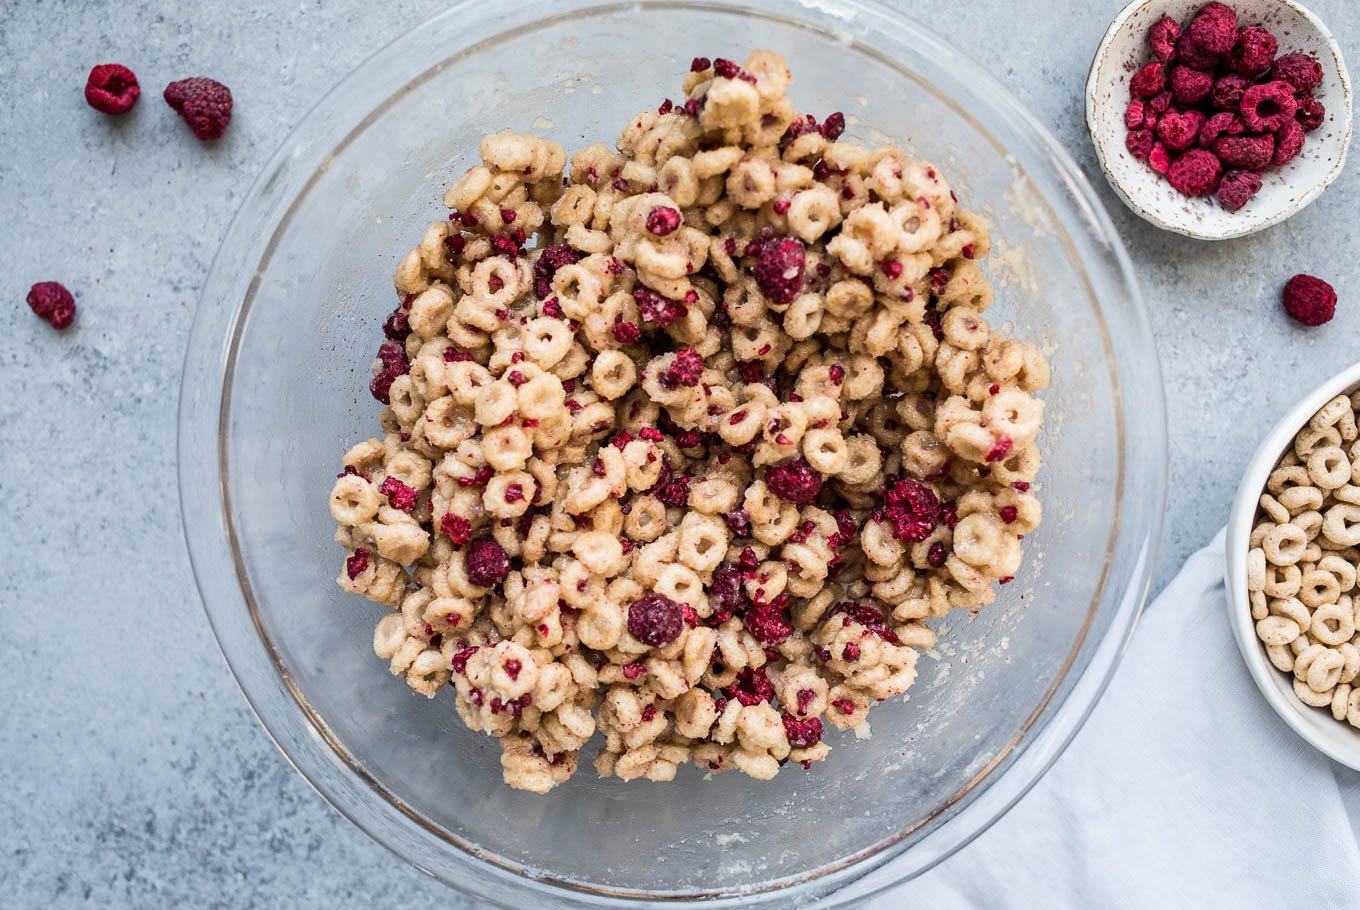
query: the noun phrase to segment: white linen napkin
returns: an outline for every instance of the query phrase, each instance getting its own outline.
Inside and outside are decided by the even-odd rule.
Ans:
[[[1075,908],[1340,908],[1360,906],[1360,853],[1347,804],[1360,811],[1360,775],[1334,763],[1299,739],[1273,712],[1248,676],[1228,625],[1223,580],[1223,532],[1196,554],[1148,609],[1109,688],[1068,749],[1029,794],[982,836],[926,874],[867,903],[874,910],[916,906],[938,908],[1012,907]]]

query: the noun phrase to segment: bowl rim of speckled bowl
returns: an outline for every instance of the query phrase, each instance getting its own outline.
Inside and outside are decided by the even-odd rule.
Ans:
[[[1297,214],[1322,195],[1343,170],[1353,130],[1353,101],[1351,83],[1339,43],[1322,20],[1296,0],[1225,0],[1239,15],[1240,21],[1252,18],[1251,9],[1265,4],[1286,8],[1309,24],[1329,54],[1319,55],[1325,79],[1335,79],[1336,96],[1344,102],[1344,119],[1328,107],[1328,124],[1335,124],[1338,134],[1319,137],[1320,130],[1309,134],[1308,142],[1325,142],[1330,147],[1319,176],[1305,185],[1298,179],[1297,160],[1282,168],[1267,171],[1262,191],[1235,214],[1219,208],[1213,196],[1195,198],[1180,196],[1144,163],[1133,159],[1126,149],[1122,113],[1129,100],[1125,86],[1132,74],[1123,65],[1134,47],[1141,50],[1140,59],[1152,60],[1146,51],[1145,30],[1151,21],[1136,26],[1131,20],[1147,6],[1196,9],[1208,0],[1132,0],[1117,14],[1106,31],[1092,59],[1085,88],[1085,121],[1102,173],[1121,200],[1136,214],[1158,227],[1200,240],[1223,240],[1246,236],[1280,223]],[[1120,114],[1113,132],[1101,124],[1101,87],[1108,75],[1120,91],[1115,99]],[[1192,218],[1195,205],[1214,206],[1213,221],[1207,225]],[[1134,181],[1120,177],[1119,170],[1142,176]],[[1178,210],[1165,204],[1170,201],[1182,206]],[[1294,50],[1281,44],[1281,54]],[[1189,13],[1180,16],[1182,23],[1188,22]]]
[[[822,0],[793,7],[784,0],[547,0],[539,4],[503,5],[463,0],[393,41],[339,82],[298,124],[246,193],[208,274],[187,347],[179,408],[179,488],[186,541],[204,608],[230,669],[256,715],[289,761],[335,809],[395,854],[443,881],[487,902],[538,907],[635,907],[658,899],[596,881],[562,880],[493,854],[452,832],[440,831],[365,769],[306,700],[277,653],[254,597],[232,507],[227,439],[231,438],[234,365],[264,263],[298,199],[318,174],[331,168],[349,136],[375,120],[377,111],[448,60],[550,21],[601,15],[638,15],[654,4],[696,16],[727,14],[790,25],[816,35],[819,46],[852,48],[890,62],[910,53],[929,68],[915,79],[946,72],[968,91],[961,116],[986,119],[992,142],[1002,133],[1027,167],[1017,171],[1040,197],[1051,193],[1066,243],[1080,261],[1105,342],[1098,356],[1111,373],[1117,430],[1115,488],[1104,493],[1119,498],[1098,582],[1083,609],[1082,630],[1070,650],[1054,654],[1057,680],[1003,750],[918,825],[906,819],[891,837],[832,863],[774,881],[755,876],[738,888],[664,895],[670,907],[829,906],[859,900],[920,873],[957,851],[1008,811],[1057,759],[1092,710],[1122,656],[1149,590],[1160,539],[1168,484],[1165,404],[1151,327],[1128,255],[1099,197],[1061,144],[1003,84],[938,35],[875,0]]]
[[[1314,708],[1299,701],[1292,689],[1293,676],[1274,668],[1256,634],[1247,585],[1247,560],[1250,538],[1259,513],[1259,501],[1269,477],[1299,432],[1329,400],[1360,387],[1360,362],[1354,363],[1326,380],[1294,404],[1265,436],[1246,467],[1233,503],[1225,536],[1225,576],[1229,621],[1240,652],[1260,693],[1285,723],[1305,741],[1334,760],[1360,771],[1360,731],[1343,721],[1336,721],[1327,708]]]

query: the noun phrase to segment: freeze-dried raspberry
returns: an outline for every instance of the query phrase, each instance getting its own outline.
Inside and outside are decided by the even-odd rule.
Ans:
[[[1212,191],[1216,186],[1222,171],[1222,166],[1218,158],[1213,152],[1202,149],[1193,149],[1184,153],[1172,163],[1167,174],[1168,180],[1174,188],[1187,195],[1194,196],[1204,195]]]
[[[387,476],[379,487],[379,492],[387,497],[389,505],[402,511],[409,512],[415,507],[418,495],[417,490],[407,485],[395,477]]]
[[[346,559],[345,566],[347,576],[350,580],[354,580],[368,568],[369,562],[369,552],[365,549],[359,548],[354,551],[352,555]]]
[[[494,539],[482,538],[471,542],[466,553],[466,575],[473,584],[483,587],[492,587],[501,582],[509,573],[509,558],[505,551]]]
[[[1271,72],[1271,79],[1286,81],[1297,93],[1310,93],[1321,83],[1323,74],[1321,64],[1314,57],[1301,53],[1291,53],[1282,56],[1275,60]]]
[[[704,369],[704,360],[702,355],[692,347],[686,347],[677,351],[673,361],[662,378],[672,386],[696,387],[699,383]]]
[[[638,341],[642,334],[640,326],[632,322],[625,321],[618,316],[610,331],[611,336],[621,344],[631,344]]]
[[[723,58],[718,58],[713,61],[713,67],[715,75],[722,78],[736,78],[741,72],[739,65],[733,61]]]
[[[1218,63],[1218,55],[1200,46],[1192,37],[1188,30],[1181,33],[1176,43],[1176,53],[1175,60],[1197,69],[1206,70],[1212,70]]]
[[[744,706],[751,706],[763,701],[773,701],[775,694],[774,686],[769,680],[764,667],[754,668],[747,667],[739,671],[736,682],[728,688],[730,696]]]
[[[674,508],[683,508],[687,503],[689,495],[688,486],[690,482],[690,477],[682,475],[668,480],[664,483],[658,482],[653,489],[656,496],[664,505]],[[677,443],[682,448],[688,448],[693,446],[684,446],[679,439]]]
[[[883,640],[894,644],[899,642],[899,637],[889,626],[882,613],[872,605],[847,601],[839,604],[832,610],[833,614],[840,613],[863,626]]]
[[[707,591],[708,599],[714,611],[714,620],[720,623],[734,615],[739,616],[744,614],[751,605],[744,586],[744,572],[742,568],[732,563],[725,563],[715,570]]]
[[[1262,182],[1260,175],[1252,171],[1244,170],[1231,170],[1224,174],[1217,191],[1217,199],[1224,209],[1234,212],[1240,210],[1260,190]]]
[[[1200,9],[1189,25],[1188,32],[1195,44],[1211,53],[1222,55],[1230,53],[1236,43],[1237,33],[1237,15],[1231,8],[1220,2],[1211,2]]]
[[[926,484],[913,478],[890,481],[884,488],[881,495],[885,505],[875,517],[891,526],[893,535],[896,539],[911,542],[919,542],[930,536],[937,526],[940,518],[940,503],[934,491]]]
[[[1305,128],[1296,120],[1292,119],[1286,121],[1275,134],[1275,148],[1271,162],[1275,167],[1282,167],[1294,159],[1302,150],[1305,140]]]
[[[787,594],[781,594],[768,604],[753,604],[748,610],[743,618],[743,622],[748,632],[764,647],[776,647],[788,639],[793,634],[793,627],[783,618],[783,609],[788,600]]]
[[[796,119],[786,128],[779,141],[779,148],[781,152],[785,150],[797,139],[806,134],[820,132],[820,128],[816,120],[812,115],[808,114],[803,117]]]
[[[135,74],[125,66],[115,63],[97,65],[90,70],[84,90],[85,99],[90,106],[101,113],[112,115],[121,115],[131,110],[140,95],[140,88]]]
[[[668,206],[657,206],[652,209],[646,220],[646,229],[655,236],[666,236],[678,229],[681,223],[681,214],[675,209]]]
[[[535,294],[541,299],[549,297],[552,292],[552,280],[557,270],[565,266],[578,262],[583,254],[564,244],[558,244],[544,249],[534,263],[533,272]]]
[[[691,60],[690,72],[702,72],[710,68],[712,64],[708,57],[695,57]]]
[[[1166,147],[1162,142],[1156,142],[1148,156],[1148,162],[1150,167],[1158,174],[1165,175],[1169,172],[1171,165],[1171,160],[1170,153]]]
[[[1145,99],[1133,98],[1126,109],[1124,120],[1126,127],[1130,130],[1135,130],[1141,128],[1149,109]]]
[[[1243,95],[1252,83],[1246,77],[1235,74],[1229,74],[1219,79],[1215,84],[1211,92],[1210,101],[1215,110],[1237,113],[1240,109]]]
[[[1318,100],[1309,97],[1299,98],[1295,116],[1299,123],[1303,126],[1305,130],[1311,132],[1321,126],[1326,116],[1325,106]]]
[[[1152,130],[1145,129],[1131,130],[1126,136],[1126,147],[1135,159],[1146,159],[1156,142],[1156,138]]]
[[[843,133],[846,126],[846,119],[843,112],[837,111],[827,116],[820,127],[820,131],[824,138],[831,142],[836,141]]]
[[[387,318],[382,327],[385,337],[393,341],[403,342],[412,332],[407,314],[402,308],[398,306]]]
[[[767,487],[781,499],[799,505],[806,505],[812,503],[820,492],[824,479],[801,457],[771,467],[766,471],[765,480]]]
[[[1181,27],[1178,21],[1168,16],[1163,16],[1148,30],[1147,41],[1155,59],[1162,62],[1170,62],[1175,55],[1176,43],[1181,33]]]
[[[1209,73],[1183,65],[1177,65],[1172,69],[1169,82],[1175,103],[1183,107],[1189,107],[1201,101],[1209,95],[1214,85],[1214,77]]]
[[[1166,87],[1167,82],[1165,64],[1155,61],[1145,65],[1130,81],[1130,92],[1134,97],[1150,98],[1162,92]]]
[[[1251,86],[1243,94],[1240,107],[1243,120],[1249,130],[1260,132],[1271,132],[1279,128],[1282,123],[1294,117],[1297,107],[1290,85],[1283,80]]]
[[[1259,26],[1248,26],[1239,30],[1236,41],[1230,55],[1230,65],[1234,72],[1248,76],[1258,76],[1271,68],[1278,50],[1278,44],[1274,36],[1267,30]]]
[[[639,641],[652,647],[662,647],[674,641],[683,631],[683,616],[679,604],[664,595],[653,593],[633,602],[628,609],[627,626],[629,633]]]
[[[70,326],[75,318],[76,306],[73,296],[66,287],[58,282],[46,281],[32,285],[26,297],[26,302],[37,316],[50,324],[53,328],[61,330]]]
[[[1200,111],[1191,110],[1182,112],[1170,111],[1161,117],[1156,128],[1156,134],[1168,148],[1179,151],[1191,147],[1206,119]]]
[[[455,547],[462,547],[470,541],[471,535],[471,524],[468,519],[447,512],[440,518],[440,529],[451,541]]]
[[[801,720],[784,711],[781,718],[789,745],[793,748],[808,748],[821,742],[823,731],[823,725],[820,717],[814,717]]]
[[[927,556],[927,562],[931,567],[938,568],[943,566],[947,560],[948,556],[948,551],[946,545],[942,542],[938,541],[931,544]]]
[[[1269,134],[1221,137],[1213,143],[1212,149],[1222,163],[1228,167],[1250,170],[1259,170],[1270,165],[1275,149],[1275,141],[1273,136]]]
[[[1284,286],[1283,295],[1284,308],[1290,317],[1307,326],[1319,326],[1331,320],[1335,313],[1337,298],[1336,290],[1327,282],[1308,274],[1299,274],[1292,277]]]
[[[802,291],[806,259],[805,248],[800,240],[793,238],[784,238],[764,244],[753,270],[753,276],[762,294],[771,302],[777,304],[788,304]]]
[[[206,77],[194,77],[170,83],[164,91],[163,96],[168,105],[184,119],[196,137],[202,141],[213,141],[222,136],[230,122],[233,108],[233,99],[229,88],[217,81]]]
[[[1239,135],[1245,132],[1245,125],[1237,114],[1224,111],[1215,114],[1209,118],[1201,129],[1196,144],[1206,148],[1211,147],[1214,141],[1223,135]]]
[[[1156,95],[1149,100],[1149,106],[1155,113],[1159,115],[1164,113],[1170,109],[1172,101],[1172,94],[1169,89]]]
[[[633,290],[633,295],[644,321],[653,323],[662,328],[667,327],[687,314],[687,307],[682,303],[664,297],[648,288],[640,286]]]

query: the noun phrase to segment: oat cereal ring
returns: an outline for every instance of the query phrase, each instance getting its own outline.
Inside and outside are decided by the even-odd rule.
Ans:
[[[1268,561],[1277,566],[1292,566],[1302,558],[1308,539],[1303,530],[1292,524],[1281,524],[1267,532],[1262,542],[1262,547]],[[1360,543],[1360,530],[1357,530],[1357,542]],[[1360,508],[1356,513],[1356,518],[1360,521]]]

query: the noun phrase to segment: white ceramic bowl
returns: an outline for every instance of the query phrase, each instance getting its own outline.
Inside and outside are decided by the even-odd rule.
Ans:
[[[1278,671],[1270,662],[1255,632],[1246,581],[1249,540],[1267,478],[1298,432],[1323,405],[1337,395],[1360,387],[1360,363],[1356,363],[1328,380],[1296,404],[1270,432],[1254,454],[1239,486],[1230,516],[1226,536],[1226,578],[1230,622],[1239,649],[1258,688],[1281,718],[1310,744],[1338,762],[1360,771],[1360,730],[1334,719],[1327,708],[1314,708],[1299,702],[1292,689],[1293,675]]]
[[[1299,52],[1314,55],[1322,65],[1324,79],[1314,95],[1328,110],[1324,124],[1309,134],[1302,152],[1286,166],[1265,171],[1261,191],[1238,212],[1225,211],[1212,197],[1186,198],[1144,162],[1134,158],[1125,147],[1126,128],[1123,119],[1129,100],[1128,81],[1152,57],[1146,43],[1147,30],[1166,14],[1186,25],[1206,0],[1133,0],[1113,20],[1097,50],[1089,71],[1086,89],[1086,120],[1102,170],[1119,196],[1136,213],[1159,227],[1199,239],[1217,240],[1243,236],[1280,222],[1305,208],[1325,190],[1342,170],[1352,131],[1351,85],[1339,45],[1320,19],[1293,0],[1230,0],[1229,4],[1237,13],[1241,24],[1259,24],[1269,29],[1279,41],[1280,54]]]

